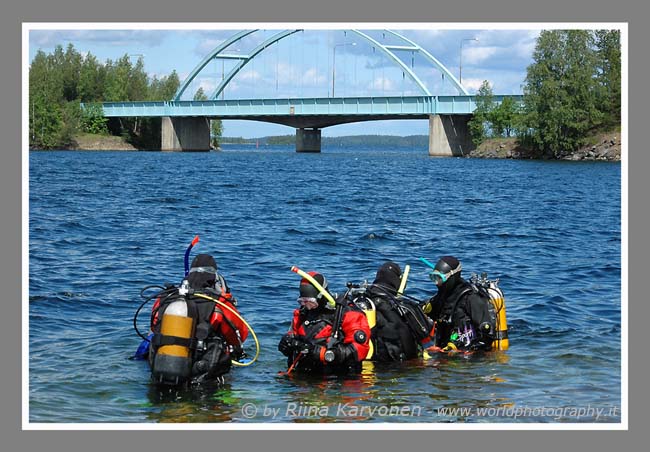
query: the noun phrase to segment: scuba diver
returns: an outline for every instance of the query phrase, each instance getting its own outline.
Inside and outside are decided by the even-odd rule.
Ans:
[[[422,349],[421,344],[430,341],[433,327],[433,322],[421,311],[419,304],[410,300],[402,293],[405,287],[408,276],[408,265],[403,274],[399,264],[388,260],[378,270],[372,284],[360,292],[360,295],[353,298],[354,303],[366,310],[374,308],[375,314],[375,324],[371,331],[371,335],[373,354],[367,358],[379,362],[388,362],[409,360],[419,356]]]
[[[482,296],[479,292],[477,286],[468,282],[461,277],[462,266],[458,259],[452,256],[442,256],[434,266],[424,258],[420,259],[431,267],[430,279],[436,284],[438,291],[421,309],[435,322],[435,347],[439,351],[465,351],[492,350],[497,328],[495,314],[489,297]],[[505,309],[503,309],[504,327],[505,325]]]
[[[226,281],[218,272],[215,258],[208,254],[198,254],[189,266],[189,252],[199,239],[197,235],[185,252],[185,276],[179,288],[167,283],[164,288],[159,286],[146,286],[140,293],[145,300],[134,314],[133,322],[136,332],[143,340],[132,358],[149,360],[152,380],[156,385],[195,385],[211,382],[223,383],[223,376],[230,370],[231,365],[246,366],[254,363],[259,355],[259,343],[254,331],[237,310],[237,300],[233,297]],[[146,337],[137,328],[137,318],[140,311],[152,299],[156,299],[150,315],[150,332]],[[242,361],[246,356],[243,350],[243,344],[250,332],[257,348],[252,360]],[[152,288],[162,289],[154,295],[146,296],[145,291]]]
[[[360,372],[361,362],[365,359],[369,349],[370,330],[366,316],[361,310],[347,301],[345,295],[336,299],[328,290],[327,280],[322,274],[315,272],[306,273],[294,266],[292,270],[302,276],[299,287],[299,308],[295,309],[289,332],[283,336],[277,349],[288,358],[289,374],[293,369],[310,373],[343,374]]]

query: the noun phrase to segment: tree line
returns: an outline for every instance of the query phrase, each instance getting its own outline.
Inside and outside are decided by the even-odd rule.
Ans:
[[[322,137],[321,144],[330,147],[344,147],[348,146],[352,147],[361,146],[408,147],[410,148],[419,147],[427,148],[429,140],[428,135],[413,135],[407,136],[385,135],[353,135],[351,136]],[[296,134],[289,134],[291,135],[266,136],[255,138],[231,137],[222,137],[220,141],[224,144],[294,145],[295,144]]]
[[[533,55],[533,62],[527,69],[527,74],[523,88],[523,103],[517,104],[510,98],[506,98],[498,105],[494,102],[492,89],[488,81],[484,81],[476,96],[477,107],[469,126],[473,141],[477,146],[487,138],[516,136],[520,144],[535,151],[556,157],[584,146],[591,134],[620,128],[621,116],[621,50],[619,30],[552,30],[540,32]]]
[[[523,101],[520,105],[507,97],[498,105],[494,102],[492,89],[488,81],[484,81],[476,96],[477,107],[468,127],[476,145],[491,137],[516,137],[521,145],[555,157],[583,146],[592,133],[621,127],[621,57],[620,30],[544,30],[538,37],[533,55],[533,63],[528,67],[523,89]],[[29,68],[29,143],[31,148],[47,149],[68,148],[74,145],[74,136],[79,133],[108,133],[122,136],[136,147],[143,149],[160,149],[160,118],[104,118],[99,103],[113,101],[158,101],[172,99],[181,83],[175,71],[164,77],[150,77],[145,73],[142,56],[134,64],[127,53],[116,61],[108,60],[102,65],[91,53],[82,55],[70,43],[65,51],[60,45],[49,55],[39,49]],[[221,121],[213,120],[211,124],[212,145],[217,148],[222,131]],[[287,144],[296,139],[292,136],[271,138],[269,144]],[[194,97],[195,101],[208,99],[200,87]],[[87,108],[81,110],[81,101]]]
[[[39,49],[29,67],[29,148],[42,149],[69,148],[74,146],[74,136],[81,133],[121,135],[138,149],[160,149],[161,129],[161,118],[104,118],[100,102],[131,101],[159,101],[172,99],[181,84],[176,71],[164,77],[149,77],[144,70],[144,62],[141,55],[134,64],[128,53],[114,61],[109,59],[103,64],[91,53],[83,55],[70,44],[65,50],[59,44],[50,55]],[[215,147],[221,134],[221,121],[212,121],[212,134]],[[208,98],[200,87],[194,98],[203,100]],[[84,103],[84,110],[79,106]]]

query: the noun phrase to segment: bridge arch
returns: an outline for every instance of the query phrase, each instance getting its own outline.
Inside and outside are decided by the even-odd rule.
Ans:
[[[286,30],[276,33],[253,49],[248,55],[227,54],[222,52],[235,43],[260,30],[258,29],[241,31],[225,41],[209,53],[191,72],[181,85],[174,96],[174,100],[178,101],[190,85],[207,64],[214,59],[231,59],[240,61],[227,73],[210,98],[216,99],[235,76],[239,72],[258,55],[275,43],[304,29],[298,29]],[[385,45],[358,29],[347,30],[357,35],[382,52],[401,68],[416,85],[425,96],[433,95],[412,69],[407,66],[396,54],[397,51],[410,51],[420,53],[442,73],[458,91],[462,95],[469,95],[467,91],[449,70],[439,61],[423,48],[408,38],[392,30],[383,30],[407,43],[407,46],[391,45]]]

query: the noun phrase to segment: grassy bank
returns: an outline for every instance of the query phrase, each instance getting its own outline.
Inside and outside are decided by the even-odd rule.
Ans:
[[[119,136],[90,134],[79,134],[74,137],[75,144],[71,149],[80,150],[127,150],[132,151],[137,149],[123,138]]]

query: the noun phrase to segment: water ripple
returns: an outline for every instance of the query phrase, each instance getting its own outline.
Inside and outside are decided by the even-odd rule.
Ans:
[[[512,418],[430,418],[439,407],[575,406],[619,406],[621,390],[621,245],[620,164],[434,159],[417,150],[327,150],[319,155],[302,155],[284,147],[268,151],[232,147],[221,153],[30,152],[29,257],[29,375],[30,421],[41,422],[246,422],[239,410],[247,402],[285,410],[288,403],[306,404],[425,405],[426,418],[401,418],[398,422],[514,422]],[[373,280],[378,266],[387,258],[412,267],[407,292],[424,300],[436,291],[418,257],[433,259],[444,254],[456,254],[463,262],[464,274],[485,272],[499,280],[506,297],[511,348],[507,352],[471,357],[441,356],[394,365],[378,364],[358,378],[313,379],[278,375],[287,361],[277,350],[277,341],[288,330],[299,280],[289,269],[293,265],[324,272],[333,291],[340,292],[347,281]],[[222,387],[160,395],[147,384],[147,364],[129,360],[140,340],[132,330],[133,314],[142,301],[139,290],[147,284],[179,283],[183,270],[183,252],[197,233],[201,239],[193,251],[213,253],[262,345],[261,361],[250,367],[233,369]],[[390,418],[370,414],[359,419],[364,422],[396,422]],[[529,418],[518,422],[568,422],[572,419]],[[315,422],[308,415],[274,421]],[[323,419],[335,422],[352,421],[331,413]],[[137,324],[147,325],[147,306]],[[620,422],[620,416],[606,417],[601,422]]]

